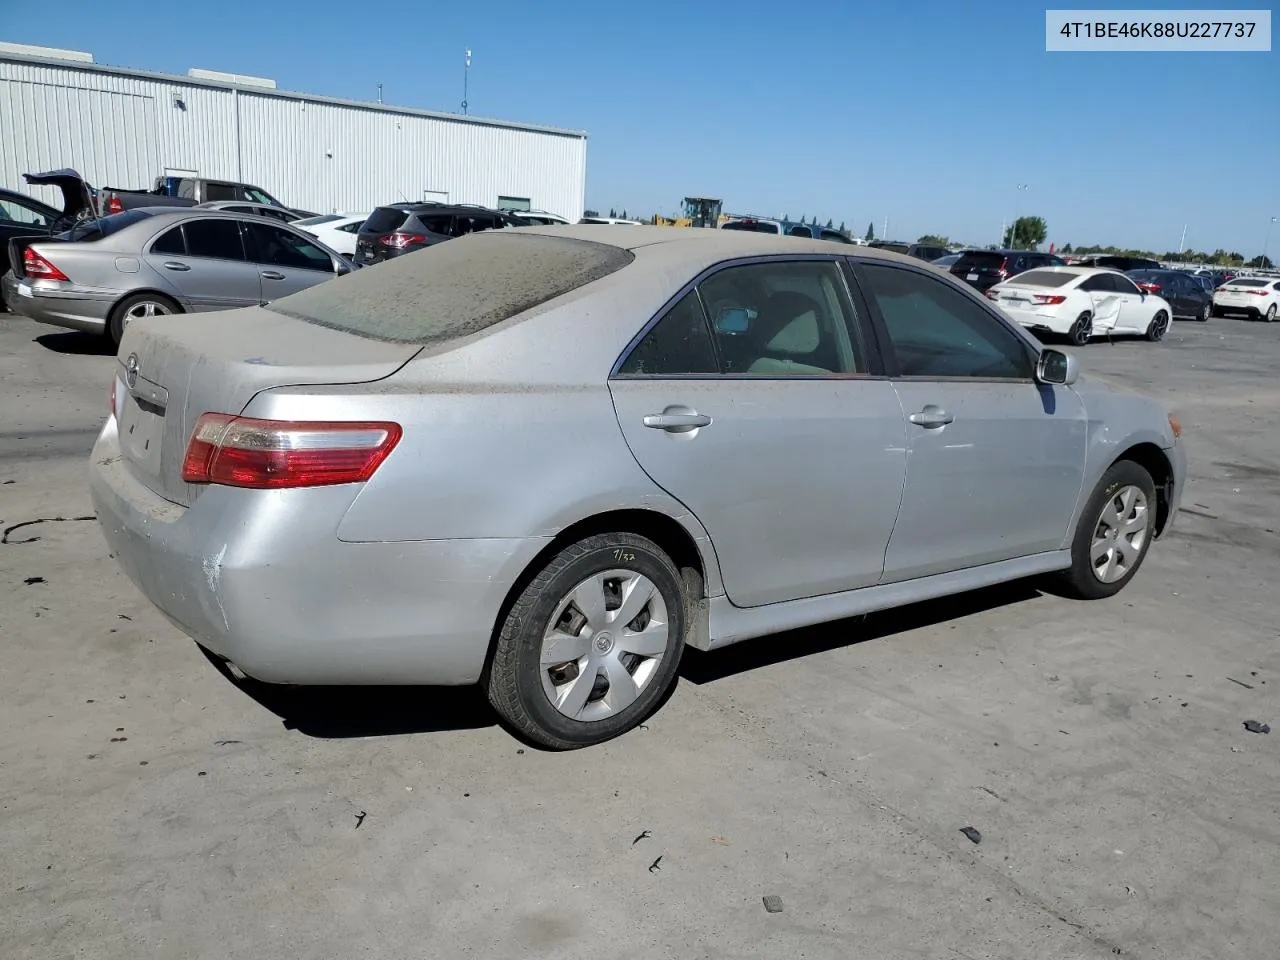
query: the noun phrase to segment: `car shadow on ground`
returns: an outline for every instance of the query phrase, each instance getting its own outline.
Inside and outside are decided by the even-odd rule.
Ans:
[[[753,639],[710,652],[687,649],[681,665],[681,677],[692,684],[700,685],[759,668],[936,624],[959,619],[1007,605],[1024,602],[1042,596],[1042,591],[1029,581],[1017,581],[880,612]]]
[[[66,355],[113,356],[116,352],[116,347],[108,337],[77,331],[67,331],[69,332],[44,334],[36,337],[34,341],[50,351]]]

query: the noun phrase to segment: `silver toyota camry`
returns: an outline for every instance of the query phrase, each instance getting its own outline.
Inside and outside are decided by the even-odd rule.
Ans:
[[[262,681],[298,684],[483,684],[500,717],[519,735],[552,748],[580,747],[614,737],[643,720],[674,682],[684,645],[702,649],[1024,577],[1049,574],[1079,598],[1105,598],[1123,589],[1176,512],[1186,472],[1178,422],[1157,402],[1079,379],[1074,357],[1039,345],[980,296],[924,263],[873,249],[740,232],[579,226],[525,228],[474,234],[209,323],[182,316],[132,322],[123,335],[110,415],[92,454],[92,496],[109,546],[130,577],[173,623],[215,654]]]
[[[41,322],[109,336],[118,344],[127,323],[140,317],[230,309],[272,301],[351,271],[350,263],[312,237],[275,219],[216,209],[156,207],[136,209],[101,218],[87,218],[56,238],[27,238],[10,241],[7,252],[9,272],[4,274],[0,293],[11,310]]]

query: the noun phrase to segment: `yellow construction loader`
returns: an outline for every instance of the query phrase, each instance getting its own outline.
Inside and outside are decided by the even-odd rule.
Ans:
[[[722,215],[722,200],[713,198],[687,197],[683,200],[683,217],[669,218],[656,213],[653,220],[654,225],[682,227],[716,228],[728,218]]]

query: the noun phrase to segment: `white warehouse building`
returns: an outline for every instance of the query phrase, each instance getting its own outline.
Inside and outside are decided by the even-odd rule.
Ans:
[[[71,167],[97,188],[150,189],[158,176],[171,175],[227,179],[260,186],[289,206],[320,212],[366,212],[379,205],[404,200],[430,200],[548,211],[575,221],[581,217],[585,203],[586,139],[585,132],[278,90],[272,80],[196,70],[180,76],[96,64],[90,54],[0,43],[0,187],[31,194],[56,205],[59,196],[52,188],[27,186],[21,174]]]

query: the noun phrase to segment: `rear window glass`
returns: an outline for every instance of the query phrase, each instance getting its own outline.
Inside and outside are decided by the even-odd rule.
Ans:
[[[1079,274],[1046,270],[1032,270],[1019,274],[1008,282],[1021,286],[1033,286],[1051,288],[1060,287],[1077,278]]]
[[[271,302],[269,310],[316,324],[378,340],[430,345],[470,335],[621,269],[635,258],[630,251],[604,244],[559,237],[488,230],[432,247]]]
[[[418,215],[417,220],[422,228],[429,232],[447,236],[454,233],[453,226],[454,217],[444,215]],[[460,233],[466,233],[465,229]]]
[[[367,219],[362,229],[367,232],[377,232],[381,233],[392,232],[401,226],[408,218],[408,212],[391,207],[376,208]]]
[[[92,242],[111,235],[126,227],[151,217],[151,213],[141,209],[135,209],[104,217],[87,219],[78,223],[62,236],[69,240]]]
[[[778,224],[765,222],[740,220],[738,221],[731,221],[724,224],[720,229],[776,234],[780,232],[780,228]]]
[[[962,253],[955,266],[960,267],[991,269],[998,269],[1003,265],[1005,258],[1003,254],[997,252],[983,251],[974,251]]]
[[[1240,287],[1265,287],[1269,281],[1260,279],[1236,279],[1229,281],[1229,286]]]

